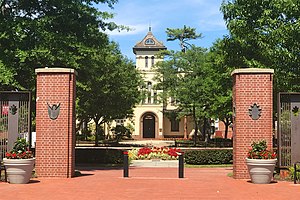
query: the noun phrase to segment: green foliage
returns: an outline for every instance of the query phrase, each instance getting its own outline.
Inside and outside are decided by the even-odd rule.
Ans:
[[[9,152],[6,153],[6,158],[11,159],[25,159],[32,158],[33,156],[32,152],[29,149],[29,143],[25,140],[27,139],[22,138],[18,138],[14,145],[13,149]]]
[[[155,159],[170,160],[174,160],[178,159],[178,153],[182,151],[181,150],[177,148],[172,148],[164,147],[158,148],[160,147],[147,148],[149,147],[145,147],[141,148],[133,148],[132,150],[128,151],[129,160],[148,160]]]
[[[123,163],[123,154],[122,150],[109,149],[76,149],[75,152],[75,162],[76,164],[85,163],[104,164],[119,164]]]
[[[210,117],[209,111],[214,92],[215,84],[212,78],[213,71],[211,67],[208,63],[206,49],[194,46],[193,46],[185,52],[186,53],[169,51],[166,60],[157,65],[157,79],[164,90],[162,98],[166,101],[168,96],[176,99],[176,104],[179,118],[184,115],[193,115],[194,122],[198,124],[201,118]]]
[[[205,149],[203,150],[190,150],[186,151],[184,155],[185,157],[185,162],[188,164],[200,165],[219,164],[231,164],[233,161],[233,154],[232,149]]]
[[[253,151],[258,152],[259,152],[263,151],[267,149],[267,144],[265,140],[262,140],[258,142],[253,142],[251,145]]]
[[[218,118],[225,124],[227,137],[228,128],[232,120],[232,101],[231,97],[232,83],[232,79],[230,74],[232,70],[227,65],[224,53],[226,49],[224,48],[225,44],[221,41],[215,43],[213,48],[208,52],[206,49],[189,44],[188,41],[192,39],[196,39],[201,37],[201,34],[196,34],[196,29],[184,26],[184,29],[167,29],[168,41],[180,40],[181,51],[177,52],[171,51],[164,51],[160,53],[166,57],[164,62],[158,63],[157,68],[157,79],[159,83],[159,88],[163,89],[162,98],[166,103],[169,96],[174,98],[178,107],[176,116],[179,118],[185,115],[189,115],[193,116],[195,132],[198,133],[198,129],[202,127],[202,139],[209,138],[206,134],[209,134],[205,128],[209,118]]]
[[[230,34],[225,40],[227,51],[227,57],[230,62],[231,66],[240,68],[245,67],[271,68],[275,69],[275,91],[299,91],[299,86],[300,74],[299,67],[300,55],[299,57],[300,47],[299,33],[300,31],[299,21],[300,11],[300,5],[298,0],[255,0],[251,1],[243,0],[227,0],[223,2],[221,9]]]
[[[292,181],[293,179],[294,181],[295,174],[295,170],[294,166],[290,166],[292,167],[289,167],[289,175]],[[299,182],[300,180],[300,167],[299,163],[296,167],[296,178]]]
[[[170,41],[179,40],[181,49],[184,53],[189,46],[190,48],[190,44],[187,42],[190,40],[200,38],[202,37],[202,34],[197,34],[195,28],[187,27],[185,24],[184,27],[181,29],[176,28],[176,29],[167,28],[166,32],[167,34],[167,41]]]
[[[114,128],[112,128],[112,130],[114,137],[117,141],[119,141],[123,139],[127,139],[131,138],[131,134],[132,134],[129,128],[126,127],[122,125],[118,125]]]
[[[251,159],[275,159],[276,157],[276,153],[272,151],[267,150],[268,146],[267,145],[266,140],[262,140],[257,142],[254,141],[251,145],[252,149],[249,150],[247,157]]]
[[[0,89],[11,90],[16,88],[21,89],[34,90],[35,86],[35,68],[46,67],[68,67],[76,69],[78,73],[76,94],[77,100],[77,120],[88,122],[93,119],[96,124],[96,132],[99,133],[101,124],[117,118],[123,118],[132,114],[132,108],[139,100],[138,86],[140,85],[140,77],[132,62],[122,56],[117,44],[109,41],[108,35],[104,33],[105,30],[124,29],[128,29],[127,27],[117,25],[113,22],[109,22],[114,15],[108,12],[102,12],[95,7],[96,4],[102,3],[107,5],[112,8],[114,4],[118,2],[117,0],[90,0],[76,1],[78,0],[44,1],[34,0],[26,2],[21,0],[3,0],[0,5]],[[96,134],[96,141],[98,141],[98,134]]]
[[[234,68],[231,65],[230,61],[228,59],[228,51],[231,51],[226,46],[225,40],[217,40],[213,45],[210,50],[209,57],[209,61],[211,64],[213,71],[213,79],[216,86],[214,89],[214,93],[213,100],[210,105],[211,110],[211,114],[214,118],[218,118],[220,121],[224,123],[225,127],[225,138],[227,138],[228,132],[229,127],[232,122],[232,88],[233,86],[231,74]]]
[[[196,147],[232,147],[233,145],[233,144],[231,139],[219,138],[213,138],[208,141],[197,141]],[[175,142],[175,146],[178,147],[190,147],[194,146],[194,140],[193,142],[190,138],[189,140],[183,139],[176,139]]]
[[[95,63],[87,69],[81,72],[81,82],[78,86],[77,99],[78,114],[77,117],[84,120],[91,119],[96,123],[96,132],[99,131],[101,124],[117,119],[121,119],[129,117],[132,115],[134,105],[140,101],[140,95],[138,88],[142,80],[140,75],[134,66],[132,62],[122,56],[116,44],[111,43],[104,52],[99,52],[101,57],[97,56],[95,58]],[[96,136],[96,146],[98,139]]]
[[[25,2],[20,0],[4,0],[1,5],[0,20],[0,60],[10,74],[9,81],[15,84],[10,84],[11,88],[27,89],[32,90],[35,86],[35,76],[34,69],[38,67],[50,66],[70,67],[80,69],[86,67],[90,67],[90,59],[97,51],[97,49],[102,48],[108,43],[108,39],[106,35],[99,30],[103,30],[117,28],[122,28],[112,23],[103,21],[113,17],[113,14],[98,11],[93,5],[100,3],[106,3],[111,6],[118,1],[112,0],[92,1],[88,0],[80,1],[71,0],[53,1],[43,1],[33,0],[29,2]]]

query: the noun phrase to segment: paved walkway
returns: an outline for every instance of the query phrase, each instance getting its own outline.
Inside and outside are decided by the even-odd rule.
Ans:
[[[226,200],[234,200],[238,199],[245,200],[296,200],[300,199],[300,184],[295,185],[290,182],[281,182],[263,185],[253,184],[246,180],[236,180],[226,175],[233,170],[230,168],[185,168],[185,179],[178,179],[178,170],[175,168],[147,168],[131,167],[129,173],[130,178],[123,178],[123,169],[103,169],[95,167],[81,167],[77,169],[81,171],[82,176],[70,179],[60,179],[56,178],[48,179],[42,178],[32,179],[29,184],[19,185],[10,184],[3,182],[0,183],[0,199],[3,200],[71,200],[141,200],[170,200],[181,200],[185,199],[190,200],[207,200],[211,199]]]

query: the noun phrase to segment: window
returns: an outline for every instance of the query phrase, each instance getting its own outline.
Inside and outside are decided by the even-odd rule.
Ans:
[[[147,103],[150,104],[151,104],[151,91],[148,91],[147,96]]]
[[[176,99],[173,97],[172,96],[170,102],[171,106],[175,106],[176,104]]]
[[[152,56],[151,59],[151,66],[154,66],[154,56]]]
[[[177,118],[172,118],[171,120],[170,118],[171,124],[171,132],[178,132],[179,130],[179,120],[175,119]]]
[[[158,103],[157,94],[156,90],[155,92],[154,90],[153,99],[153,103],[156,104]]]
[[[153,83],[149,82],[147,84],[147,89],[150,91],[152,88],[152,84]]]
[[[148,66],[148,56],[146,56],[145,59],[145,68],[149,67]]]
[[[155,43],[153,39],[150,38],[146,40],[145,43],[147,45],[154,45]]]
[[[116,120],[116,125],[124,125],[124,124],[126,120],[127,119],[116,119],[115,122]]]

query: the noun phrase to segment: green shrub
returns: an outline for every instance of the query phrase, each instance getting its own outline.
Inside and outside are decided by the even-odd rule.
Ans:
[[[232,140],[230,139],[218,138],[214,138],[207,141],[201,141],[197,140],[196,146],[199,147],[232,147],[233,145]],[[176,139],[175,142],[175,146],[178,147],[191,147],[195,146],[194,144],[194,140],[192,139]]]
[[[123,139],[129,139],[133,136],[131,136],[132,134],[129,128],[126,127],[122,125],[118,125],[110,130],[112,131],[114,138],[118,141],[119,141]]]
[[[231,164],[233,160],[233,153],[232,149],[202,149],[200,150],[189,150],[185,152],[185,162],[188,164],[200,165],[219,164]]]
[[[295,169],[294,171],[294,166],[290,166],[292,167],[289,167],[289,172],[291,180],[294,180],[294,173]],[[300,178],[300,166],[298,165],[296,166],[297,170],[296,174],[296,178],[299,182]]]
[[[94,149],[91,148],[87,149],[76,149],[75,154],[75,160],[76,164],[82,163],[86,163],[105,164],[119,164],[123,163],[124,155],[123,157],[123,152],[122,150],[110,149]]]

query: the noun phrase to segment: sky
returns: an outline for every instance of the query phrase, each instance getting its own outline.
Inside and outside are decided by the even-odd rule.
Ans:
[[[103,4],[95,6],[102,11],[108,11],[115,14],[114,18],[110,20],[120,25],[125,25],[131,28],[131,31],[107,31],[106,33],[109,35],[110,39],[118,43],[122,54],[135,62],[135,58],[132,49],[136,43],[142,40],[148,32],[150,25],[153,35],[160,41],[170,50],[179,50],[180,48],[178,41],[167,41],[166,28],[183,28],[184,25],[195,28],[197,33],[202,33],[203,38],[191,41],[190,43],[203,47],[208,48],[218,39],[228,34],[220,7],[222,0],[119,0],[119,2],[114,5],[114,9],[110,9],[107,5]]]

